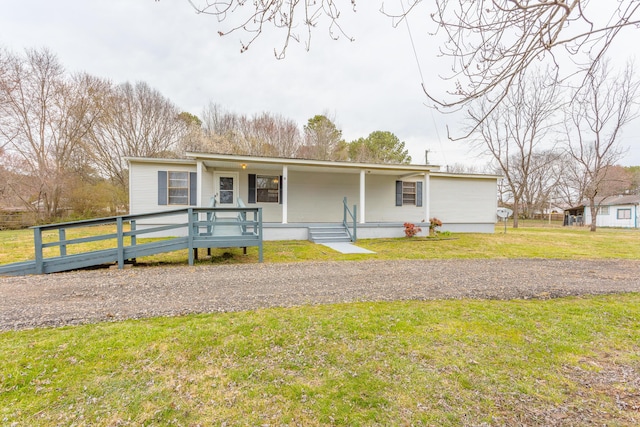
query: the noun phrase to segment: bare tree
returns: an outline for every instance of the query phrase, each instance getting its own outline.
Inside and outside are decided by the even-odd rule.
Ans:
[[[471,126],[475,131],[474,145],[491,156],[503,175],[513,200],[513,227],[518,228],[518,217],[521,211],[520,206],[531,177],[541,169],[547,167],[546,163],[537,161],[545,158],[537,156],[542,145],[547,142],[549,131],[554,125],[554,114],[558,108],[558,90],[556,85],[549,86],[544,83],[544,75],[538,74],[531,78],[520,78],[502,104],[496,107],[486,100],[480,103],[478,108],[469,110]]]
[[[622,166],[619,165],[607,166],[602,173],[606,175],[605,179],[602,180],[602,186],[600,196],[605,197],[622,195],[630,190],[633,182],[633,175]]]
[[[291,158],[295,156],[302,142],[300,130],[296,122],[281,115],[266,114],[262,114],[253,119],[256,121],[257,128],[261,130],[264,136],[264,139],[271,148],[271,152],[273,156]]]
[[[458,174],[489,174],[502,175],[502,171],[494,166],[490,160],[486,164],[468,164],[458,163],[448,164],[443,166],[445,172],[449,173]]]
[[[597,209],[596,198],[602,196],[608,182],[610,169],[623,155],[624,149],[619,146],[618,141],[623,127],[638,116],[638,97],[640,82],[634,79],[633,64],[629,63],[621,73],[612,78],[608,61],[603,61],[588,74],[584,87],[578,88],[573,98],[568,118],[565,122],[567,137],[566,151],[575,163],[584,184],[583,195],[588,201],[591,214],[590,231],[596,231]]]
[[[237,124],[238,116],[235,114],[223,109],[220,105],[210,102],[208,106],[203,109],[202,116],[202,129],[204,136],[202,143],[199,149],[205,152],[212,152],[224,154],[234,154],[234,146],[232,142]]]
[[[203,113],[203,129],[206,136],[205,149],[213,152],[264,156],[291,157],[295,156],[302,142],[300,131],[295,122],[280,115],[265,112],[251,116],[239,115],[224,110],[216,104],[211,104]]]
[[[537,212],[542,212],[549,205],[551,201],[558,198],[556,188],[562,175],[563,165],[561,161],[561,153],[556,150],[551,149],[536,151],[531,158],[531,166],[522,197],[524,207],[525,217],[530,218]]]
[[[12,157],[13,172],[29,178],[30,192],[23,189],[14,191],[22,200],[25,207],[42,212],[46,221],[57,215],[65,188],[65,181],[69,179],[70,164],[75,152],[101,113],[98,94],[105,82],[82,73],[68,78],[55,55],[46,50],[27,50],[24,57],[8,54],[5,61],[6,67],[0,87],[0,133],[6,149]]]
[[[12,79],[9,72],[10,64],[12,61],[12,56],[5,49],[0,49],[0,111],[5,111],[9,109],[9,101],[10,97],[6,95],[12,92],[11,88],[14,84],[14,79]],[[0,155],[3,154],[3,149],[10,143],[10,138],[6,136],[2,135],[3,137],[0,141]],[[3,122],[3,118],[0,115],[0,127]]]
[[[217,32],[222,36],[239,31],[243,31],[249,34],[249,41],[241,43],[241,52],[246,51],[257,38],[270,26],[284,33],[281,49],[274,49],[274,53],[278,59],[283,58],[291,41],[299,42],[302,38],[306,38],[306,46],[309,50],[311,39],[311,32],[323,19],[328,21],[328,31],[331,38],[336,39],[342,36],[352,40],[343,30],[339,22],[341,12],[336,0],[291,0],[259,1],[248,3],[242,0],[189,0],[193,8],[199,13],[215,16],[218,21],[226,21],[231,15],[238,20],[231,24],[228,30]],[[351,8],[355,11],[356,0],[351,0]],[[300,31],[307,33],[304,36]]]
[[[183,122],[185,129],[179,143],[179,152],[184,153],[190,151],[201,151],[201,147],[204,145],[205,135],[202,126],[202,121],[197,116],[187,112],[182,112],[178,115],[178,119]]]
[[[109,88],[103,92],[104,113],[99,121],[97,121],[86,138],[86,149],[92,154],[95,165],[102,175],[112,180],[115,184],[128,189],[128,171],[125,158],[129,156],[142,157],[175,157],[180,147],[179,143],[187,130],[186,124],[180,117],[180,110],[159,92],[143,82],[139,82],[134,85],[125,83],[113,88]]]
[[[236,121],[237,128],[233,134],[234,151],[241,154],[265,156],[294,157],[301,142],[300,130],[295,122],[282,116],[264,112],[250,117],[242,115]]]
[[[432,96],[429,97],[439,105],[447,107],[464,104],[473,99],[492,94],[495,104],[506,95],[512,83],[516,82],[520,74],[531,66],[546,58],[551,59],[550,63],[559,68],[561,60],[557,55],[574,57],[573,62],[580,66],[583,72],[591,70],[601,59],[611,46],[613,40],[624,27],[637,27],[640,4],[633,0],[621,0],[604,5],[584,0],[513,0],[467,1],[436,0],[437,11],[432,17],[438,25],[438,31],[444,31],[446,42],[441,48],[442,55],[451,58],[453,72],[447,78],[456,80],[456,90],[450,93],[454,99],[444,102]],[[573,67],[568,73],[555,75],[560,80],[576,72]]]

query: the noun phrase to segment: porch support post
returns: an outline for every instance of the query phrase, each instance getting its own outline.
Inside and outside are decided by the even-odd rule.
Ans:
[[[366,171],[361,169],[360,174],[360,190],[359,194],[360,202],[360,218],[359,222],[362,224],[366,223],[365,222],[365,210],[366,212],[365,205],[365,181]]]
[[[429,223],[430,215],[430,177],[429,173],[425,173],[424,176],[424,184],[423,197],[425,213],[425,222]]]
[[[283,164],[282,175],[283,173],[282,186],[283,186],[282,191],[282,223],[287,225],[288,221],[288,166]]]
[[[204,206],[203,186],[204,165],[203,161],[199,160],[201,161],[197,161],[197,197],[196,206],[200,207]]]

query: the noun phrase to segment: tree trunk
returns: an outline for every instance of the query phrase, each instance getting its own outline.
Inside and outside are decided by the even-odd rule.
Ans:
[[[591,212],[591,219],[590,230],[591,232],[595,232],[596,230],[597,210],[595,206],[595,202],[594,198],[590,198],[589,201],[590,208]]]
[[[519,199],[515,197],[514,196],[513,215],[513,227],[514,229],[518,228],[519,212]]]

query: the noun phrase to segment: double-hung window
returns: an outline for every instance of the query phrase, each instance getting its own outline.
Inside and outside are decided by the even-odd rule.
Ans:
[[[197,201],[197,175],[195,172],[181,171],[158,171],[158,205],[188,205],[195,206]]]
[[[189,172],[182,172],[168,171],[168,205],[189,205]]]
[[[416,182],[408,182],[402,181],[402,205],[416,205]]]
[[[248,203],[269,203],[282,204],[282,177],[278,175],[266,175],[248,174]]]
[[[422,200],[423,182],[419,181],[396,181],[396,206],[402,206],[411,205],[421,207],[422,205]]]
[[[279,203],[280,185],[280,181],[279,176],[274,176],[256,175],[256,201],[259,203]]]
[[[617,219],[631,219],[631,209],[629,208],[625,209],[618,209],[617,212]]]
[[[600,215],[609,215],[609,206],[599,206],[597,210],[597,214]]]

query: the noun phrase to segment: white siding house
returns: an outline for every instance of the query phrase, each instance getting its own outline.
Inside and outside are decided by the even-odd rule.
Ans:
[[[496,219],[498,175],[458,174],[441,173],[436,165],[387,165],[199,153],[188,153],[186,159],[128,158],[130,173],[130,214],[160,211],[188,206],[210,206],[215,199],[216,206],[237,206],[239,198],[248,207],[262,207],[265,240],[306,240],[309,236],[309,226],[342,223],[344,214],[343,201],[346,197],[349,209],[356,205],[358,238],[404,237],[403,223],[412,222],[423,226],[423,233],[428,232],[428,219],[435,216],[443,222],[442,231],[493,233]]]
[[[640,196],[634,195],[620,195],[607,197],[596,201],[598,211],[596,217],[596,227],[603,227],[640,228],[640,216],[638,210],[638,206],[640,203]],[[584,211],[584,224],[587,225],[591,224],[592,217],[590,207],[585,204]]]

